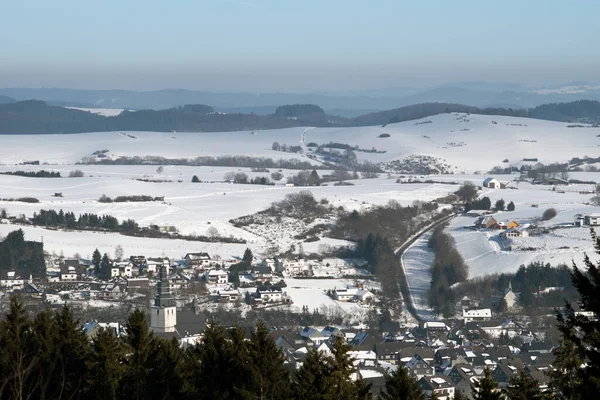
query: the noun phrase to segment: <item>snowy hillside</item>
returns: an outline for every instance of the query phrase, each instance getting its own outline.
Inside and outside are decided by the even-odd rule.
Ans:
[[[365,150],[376,149],[385,153],[356,152],[359,161],[388,162],[405,158],[412,155],[425,155],[434,157],[449,165],[452,172],[459,173],[489,170],[495,166],[520,165],[522,158],[537,158],[541,163],[564,162],[573,157],[581,157],[593,154],[600,144],[600,128],[569,128],[567,123],[554,122],[512,117],[457,114],[439,114],[420,120],[380,126],[344,128],[295,128],[259,131],[203,133],[110,132],[62,135],[0,135],[0,164],[12,164],[33,160],[55,164],[75,163],[97,151],[107,149],[109,157],[154,155],[170,158],[193,158],[201,156],[240,155],[267,157],[275,159],[287,159],[294,158],[309,161],[310,150],[305,147],[306,154],[297,154],[271,150],[273,142],[290,145],[306,145],[312,142],[320,145],[334,142],[356,146]],[[379,138],[380,134],[390,134],[388,138]],[[508,164],[502,162],[506,159],[510,160]]]
[[[319,144],[331,142],[345,143],[365,149],[386,150],[384,154],[357,152],[358,159],[376,162],[386,162],[406,157],[410,155],[427,155],[442,159],[446,163],[451,165],[453,173],[459,173],[490,170],[495,166],[520,165],[522,158],[537,158],[541,163],[565,162],[571,158],[594,154],[600,144],[600,128],[569,128],[567,123],[501,116],[454,114],[441,114],[419,120],[374,127],[338,128],[330,129],[320,128],[312,129],[306,133],[306,142],[314,141]],[[389,138],[379,138],[379,134],[390,134]],[[510,164],[502,163],[507,158]]]

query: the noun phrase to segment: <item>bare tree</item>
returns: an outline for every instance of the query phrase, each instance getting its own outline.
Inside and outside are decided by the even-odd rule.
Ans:
[[[164,171],[164,167],[163,166],[159,166],[156,171],[159,175],[160,174]]]
[[[213,239],[219,236],[219,232],[217,228],[213,226],[212,226],[208,228],[206,233],[209,238]]]
[[[124,251],[122,246],[121,245],[117,245],[115,248],[114,252],[114,256],[116,260],[120,261],[123,259],[124,255]]]

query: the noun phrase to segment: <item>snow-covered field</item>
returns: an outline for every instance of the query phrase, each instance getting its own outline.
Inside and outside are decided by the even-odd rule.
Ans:
[[[124,111],[123,109],[105,108],[92,108],[72,107],[66,107],[64,108],[72,109],[89,112],[93,114],[96,114],[108,117],[121,115],[120,114]]]
[[[46,250],[57,254],[89,256],[96,247],[112,255],[115,245],[122,245],[126,254],[179,257],[189,252],[205,251],[223,258],[241,255],[247,246],[258,256],[275,241],[284,250],[295,240],[274,230],[247,230],[234,227],[229,220],[263,210],[290,193],[309,189],[317,199],[326,198],[333,206],[359,210],[394,200],[409,206],[414,200],[429,201],[456,191],[457,186],[449,183],[470,180],[480,186],[486,175],[474,174],[498,166],[520,165],[523,158],[537,158],[541,163],[564,162],[573,157],[593,156],[600,142],[600,128],[569,128],[563,123],[497,116],[442,114],[421,120],[373,127],[341,128],[294,128],[277,130],[209,133],[106,132],[65,135],[0,135],[0,172],[20,170],[36,171],[42,169],[59,171],[64,177],[77,168],[84,172],[84,178],[34,178],[0,175],[0,198],[35,197],[41,201],[36,204],[0,201],[0,206],[10,214],[31,216],[40,209],[60,209],[76,213],[110,214],[120,219],[132,218],[142,225],[176,226],[182,234],[205,235],[210,227],[216,228],[220,235],[244,238],[249,244],[229,244],[190,242],[178,240],[136,238],[106,233],[57,231],[31,227],[24,228],[28,240],[39,240],[43,237]],[[299,159],[316,163],[306,155],[272,151],[271,146],[274,141],[289,145],[336,142],[387,151],[383,153],[356,152],[359,161],[387,162],[413,155],[433,156],[452,166],[454,174],[418,178],[448,183],[398,184],[395,176],[353,180],[353,186],[325,186],[308,188],[231,184],[223,182],[224,173],[243,171],[251,177],[271,175],[251,172],[248,168],[167,166],[159,173],[156,165],[132,166],[74,165],[94,152],[107,149],[110,157],[151,155],[172,158],[193,158],[201,156],[241,155],[279,159]],[[522,264],[538,260],[555,264],[581,260],[583,250],[591,254],[592,247],[585,228],[570,228],[575,213],[600,212],[600,208],[586,204],[592,195],[579,192],[593,190],[593,185],[568,186],[563,194],[549,187],[520,183],[516,189],[484,191],[493,203],[501,198],[516,205],[516,211],[499,213],[497,219],[507,222],[511,220],[550,229],[549,234],[500,242],[497,232],[467,229],[476,219],[461,216],[452,220],[448,229],[468,265],[471,277],[500,272],[513,272]],[[423,237],[405,253],[404,260],[416,307],[426,314],[426,292],[429,282],[430,255]],[[332,280],[298,280],[289,284],[288,291],[296,303],[318,309],[322,304],[350,312],[356,309],[356,304],[338,304],[323,294],[324,285],[331,286]],[[164,202],[126,203],[98,203],[102,194],[112,197],[124,195],[165,196]],[[317,252],[320,245],[345,245],[344,241],[323,239],[303,245],[306,252]],[[571,173],[571,178],[600,182],[600,173]],[[557,218],[544,222],[537,221],[545,209],[551,207],[558,211]],[[4,235],[20,226],[0,223],[0,234]],[[37,159],[42,165],[18,165]],[[282,170],[285,178],[299,171]],[[202,183],[190,183],[193,175],[198,176]],[[505,182],[513,178],[505,175],[496,177]],[[52,197],[55,192],[62,192],[63,198]],[[389,133],[389,138],[378,138],[381,133]]]
[[[154,166],[97,166],[63,165],[50,168],[46,166],[10,166],[0,167],[0,171],[23,169],[28,170],[48,169],[59,172],[66,177],[71,170],[81,169],[86,176],[82,178],[34,178],[4,175],[0,175],[0,198],[36,197],[41,203],[28,203],[0,201],[0,207],[15,216],[22,214],[30,217],[41,209],[61,209],[79,214],[88,213],[113,215],[120,220],[132,218],[142,225],[176,226],[182,234],[205,235],[210,227],[216,228],[221,236],[233,236],[246,239],[251,246],[262,247],[269,241],[281,239],[280,247],[289,246],[293,240],[274,237],[269,232],[259,235],[233,226],[229,220],[263,210],[287,195],[307,188],[276,186],[232,184],[222,182],[223,176],[228,171],[244,171],[250,176],[264,176],[268,173],[253,173],[248,169],[221,167],[185,167],[165,166],[163,172],[159,174]],[[382,205],[393,199],[404,205],[409,205],[416,199],[429,201],[455,190],[455,186],[440,184],[397,184],[394,179],[381,178],[357,180],[354,186],[325,186],[309,188],[317,199],[326,198],[336,207],[342,206],[348,209],[359,209],[376,205]],[[104,194],[112,198],[123,195],[145,195],[165,197],[164,202],[101,203],[97,200]],[[65,246],[69,239],[64,238],[54,243],[49,238],[45,245],[48,250],[70,255],[75,246]],[[326,239],[306,245],[305,250],[316,252],[319,244],[342,245],[346,242]],[[102,234],[100,243],[112,244],[115,240],[129,242],[132,238]],[[183,244],[171,245],[169,240],[162,240],[162,244],[153,253],[184,248]],[[50,230],[47,236],[61,237],[66,233]],[[136,179],[160,179],[168,182],[144,182]],[[207,244],[194,243],[191,247],[215,248]],[[203,183],[191,183],[192,175],[197,175]],[[231,256],[227,245],[223,245],[224,257]],[[52,197],[55,192],[62,192],[63,198]],[[284,171],[285,176],[297,171]],[[84,254],[87,250],[77,251]]]
[[[568,123],[554,122],[512,117],[458,114],[454,113],[433,116],[418,120],[380,126],[341,128],[297,128],[269,130],[255,132],[251,130],[238,132],[200,133],[179,132],[171,133],[143,132],[107,132],[64,135],[0,135],[0,161],[5,164],[33,160],[51,163],[74,163],[96,151],[107,149],[111,157],[152,155],[173,158],[194,158],[199,156],[242,155],[268,157],[275,159],[287,159],[294,158],[308,161],[308,156],[271,150],[272,142],[290,145],[305,145],[311,142],[322,144],[337,142],[368,149],[386,150],[385,153],[356,152],[359,161],[387,162],[413,155],[426,155],[436,157],[451,165],[454,173],[471,173],[478,170],[486,171],[497,165],[507,166],[503,161],[508,158],[510,164],[518,166],[523,158],[538,158],[541,163],[564,162],[573,157],[593,156],[593,150],[600,145],[600,128],[568,128]],[[390,134],[389,138],[378,138],[383,133]]]

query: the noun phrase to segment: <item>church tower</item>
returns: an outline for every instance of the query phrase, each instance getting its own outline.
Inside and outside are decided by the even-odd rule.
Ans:
[[[159,270],[159,282],[157,283],[157,287],[154,304],[151,308],[151,329],[155,332],[160,333],[171,332],[175,332],[176,320],[176,307],[175,302],[171,294],[169,281],[168,280],[168,265],[166,260]]]

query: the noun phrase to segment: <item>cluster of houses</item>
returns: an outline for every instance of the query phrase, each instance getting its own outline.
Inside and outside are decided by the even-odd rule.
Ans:
[[[300,368],[309,349],[316,349],[326,355],[331,355],[331,346],[335,338],[342,338],[350,347],[349,354],[357,370],[355,375],[371,383],[375,396],[379,393],[384,385],[384,374],[401,366],[405,367],[429,397],[434,394],[441,399],[452,399],[456,390],[461,390],[468,398],[473,398],[472,386],[483,374],[485,368],[489,368],[501,387],[506,387],[513,376],[521,369],[538,381],[540,390],[546,390],[549,378],[545,373],[553,370],[554,355],[552,346],[530,340],[521,347],[495,345],[487,338],[489,333],[482,330],[482,322],[472,321],[451,326],[440,321],[423,322],[417,327],[402,327],[397,323],[391,323],[386,326],[382,335],[355,329],[347,329],[329,326],[321,327],[307,327],[289,330],[283,329],[272,330],[271,335],[285,356],[290,369]],[[497,330],[518,331],[517,324],[509,320],[499,324]],[[475,317],[481,321],[485,319],[492,323],[492,314],[482,314]]]
[[[476,216],[477,218],[474,224],[475,228],[479,229],[500,230],[499,236],[504,238],[523,237],[529,237],[529,232],[517,222],[513,220],[504,222],[505,221],[500,221],[492,215],[490,215],[486,212],[478,210],[473,210],[466,213],[467,216]]]

